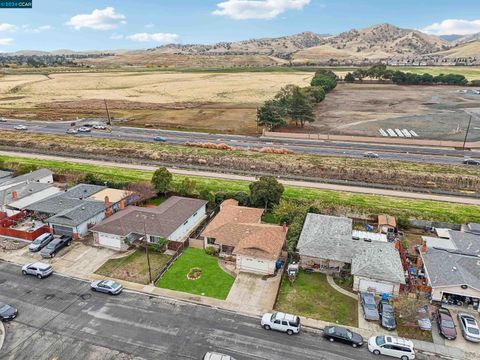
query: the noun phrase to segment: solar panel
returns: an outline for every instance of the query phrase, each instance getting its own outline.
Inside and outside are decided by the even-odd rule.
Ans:
[[[415,137],[419,137],[419,136],[414,130],[410,130],[410,133]]]
[[[407,129],[403,129],[401,130],[402,132],[405,136],[406,137],[411,138],[412,136],[408,130]]]
[[[380,129],[379,130],[380,134],[385,137],[386,137],[390,136],[384,131],[386,130]]]
[[[399,129],[395,129],[396,134],[400,137],[404,137],[404,135]]]

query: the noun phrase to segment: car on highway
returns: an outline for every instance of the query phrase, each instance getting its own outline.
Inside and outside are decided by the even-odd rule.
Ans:
[[[379,319],[379,315],[374,294],[367,292],[361,292],[360,295],[360,300],[363,312],[364,318],[365,320],[374,321],[378,321]]]
[[[1,118],[0,116],[0,122],[6,122],[8,121],[4,118]]]
[[[49,233],[45,233],[37,237],[28,247],[29,251],[33,252],[37,252],[39,251],[54,239],[53,235]]]
[[[67,134],[77,134],[78,132],[78,130],[74,128],[71,128],[67,130],[66,133]]]
[[[477,321],[473,315],[465,313],[459,312],[457,316],[458,317],[458,321],[460,325],[463,337],[467,340],[473,342],[480,342],[480,329]]]
[[[0,302],[0,320],[5,322],[6,321],[10,321],[16,318],[18,314],[18,310],[10,305],[2,302]]]
[[[377,153],[371,152],[365,152],[363,155],[363,157],[368,158],[379,158],[379,155]]]
[[[154,141],[159,142],[166,142],[166,139],[163,137],[159,136],[155,136],[153,139]]]
[[[59,238],[54,239],[46,246],[40,251],[41,256],[45,258],[53,258],[59,250],[61,250],[63,247],[71,245],[72,237],[67,235],[64,235]]]
[[[369,339],[368,344],[368,350],[376,355],[384,355],[401,359],[402,360],[410,360],[415,359],[415,352],[413,342],[409,340],[403,338],[399,338],[391,336],[374,336]]]
[[[113,295],[116,295],[121,293],[123,289],[122,285],[114,281],[110,280],[99,280],[97,281],[93,281],[91,284],[91,289],[94,291],[106,293]]]
[[[379,302],[378,308],[380,320],[380,325],[385,329],[389,330],[393,330],[396,328],[396,324],[394,310],[390,303],[387,301],[383,300]]]
[[[235,360],[234,358],[228,355],[216,352],[209,352],[205,353],[202,359],[203,360]]]
[[[97,124],[92,126],[94,127],[93,128],[97,130],[105,130],[107,129],[105,125]]]
[[[22,267],[22,274],[25,275],[31,275],[35,276],[40,279],[47,277],[53,273],[53,269],[51,265],[45,263],[39,262],[34,262],[36,263],[31,263],[27,264]]]
[[[23,131],[28,130],[28,127],[23,125],[18,125],[14,126],[15,131],[16,130]]]
[[[300,323],[300,319],[298,316],[281,312],[275,313],[265,313],[262,317],[261,322],[261,326],[266,330],[274,330],[278,331],[285,332],[289,335],[291,335],[299,333],[301,327]]]
[[[85,133],[90,132],[91,132],[91,128],[83,126],[79,128],[78,131],[79,132]]]
[[[447,308],[439,307],[436,312],[436,315],[439,332],[443,337],[449,340],[455,340],[457,336],[456,327],[450,312]]]
[[[480,160],[472,159],[464,159],[462,163],[466,165],[480,165]]]
[[[336,341],[348,344],[355,348],[363,345],[364,341],[362,336],[354,332],[353,332],[346,328],[338,326],[325,326],[323,332],[323,336],[327,339],[332,342]]]

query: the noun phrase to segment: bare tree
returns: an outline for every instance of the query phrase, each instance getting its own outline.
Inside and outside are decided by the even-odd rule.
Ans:
[[[142,203],[157,196],[156,192],[152,184],[148,182],[137,182],[133,183],[130,183],[127,188],[127,190],[134,192],[137,196],[139,198],[135,202],[137,205]]]

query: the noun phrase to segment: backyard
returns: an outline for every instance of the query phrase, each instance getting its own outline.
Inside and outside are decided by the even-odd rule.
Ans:
[[[301,272],[292,286],[287,278],[283,280],[276,305],[277,310],[295,314],[307,317],[349,326],[358,326],[358,320],[357,301],[334,290],[328,283],[325,275],[320,273],[314,273],[310,274]]]
[[[131,254],[124,257],[109,260],[98,269],[97,269],[96,274],[110,277],[122,280],[145,284],[149,284],[149,277],[147,257],[145,251],[142,249],[138,249]],[[152,271],[152,278],[163,268],[170,258],[170,256],[156,252],[149,252],[150,263]]]
[[[166,273],[156,284],[157,287],[163,288],[221,299],[226,299],[234,280],[234,278],[222,270],[218,264],[217,258],[213,256],[207,255],[203,249],[187,248]]]

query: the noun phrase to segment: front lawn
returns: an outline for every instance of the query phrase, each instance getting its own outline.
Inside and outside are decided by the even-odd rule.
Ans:
[[[125,257],[115,259],[111,259],[104,263],[95,273],[101,275],[123,280],[144,284],[148,284],[149,280],[148,265],[146,254],[143,249],[137,249],[135,252]],[[150,251],[149,255],[152,274],[153,279],[165,265],[171,257],[170,256]]]
[[[180,291],[198,295],[206,296],[225,300],[235,279],[219,267],[217,258],[213,256],[207,255],[203,249],[187,248],[166,273],[156,284],[157,287]],[[202,270],[199,278],[195,280],[191,280],[187,276],[192,268],[198,268]]]
[[[421,330],[418,326],[414,326],[407,324],[405,324],[402,320],[397,318],[397,332],[399,336],[412,339],[430,342],[433,342],[432,333],[431,331],[425,331]]]
[[[301,271],[292,286],[287,278],[284,278],[276,305],[277,310],[312,318],[339,324],[358,327],[358,318],[357,301],[338,292],[329,285],[325,275],[320,273],[305,273]]]

